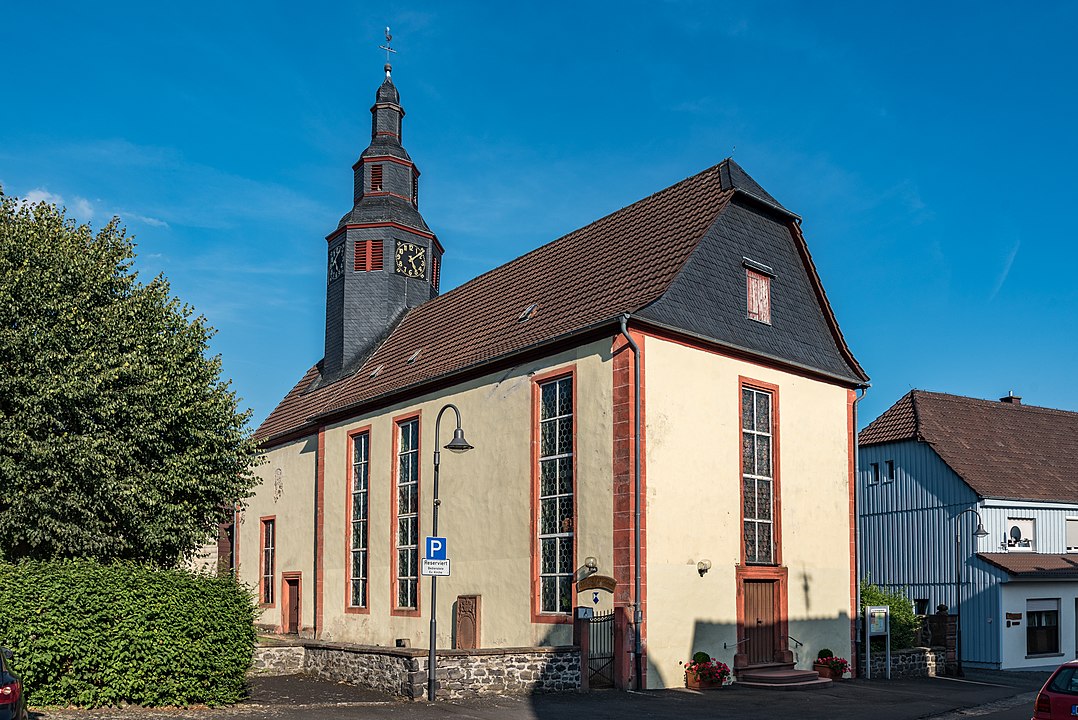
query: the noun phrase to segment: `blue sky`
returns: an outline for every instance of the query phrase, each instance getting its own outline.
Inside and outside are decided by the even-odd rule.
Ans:
[[[777,199],[804,218],[804,233],[845,336],[874,383],[859,411],[862,426],[912,387],[995,399],[1013,389],[1027,403],[1078,410],[1076,302],[1075,180],[1078,55],[1072,50],[1078,3],[944,3],[728,3],[720,2],[500,3],[386,2],[12,4],[6,7],[0,29],[0,59],[5,70],[0,121],[0,181],[8,195],[61,200],[72,216],[98,227],[116,213],[136,236],[142,275],[166,274],[176,293],[220,330],[213,343],[256,425],[323,351],[325,236],[351,205],[351,166],[369,140],[371,103],[382,76],[384,25],[394,29],[394,78],[405,106],[404,144],[422,171],[421,211],[446,248],[444,290],[732,155]]]

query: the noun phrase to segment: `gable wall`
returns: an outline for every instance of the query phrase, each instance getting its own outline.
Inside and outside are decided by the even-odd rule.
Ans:
[[[683,681],[677,664],[701,649],[733,667],[734,646],[739,639],[735,572],[741,562],[740,377],[777,386],[782,550],[782,563],[788,574],[788,633],[806,645],[796,650],[800,667],[806,667],[811,653],[826,646],[848,657],[850,646],[851,578],[849,390],[837,386],[650,336],[646,343],[648,655],[650,665],[649,686],[679,686]],[[701,578],[695,563],[710,559],[712,568]]]
[[[863,578],[882,586],[903,590],[911,600],[927,599],[930,612],[942,603],[953,609],[955,604],[956,562],[956,514],[967,508],[977,508],[978,497],[939,457],[928,444],[910,440],[861,448],[859,465],[860,515],[859,532]],[[962,518],[961,560],[966,581],[962,589],[963,655],[965,662],[993,666],[999,662],[999,593],[997,587],[1001,574],[973,557],[976,551],[989,551],[989,542],[972,537],[977,520],[968,514]],[[878,463],[883,476],[886,460],[895,461],[895,481],[870,484],[872,463]]]

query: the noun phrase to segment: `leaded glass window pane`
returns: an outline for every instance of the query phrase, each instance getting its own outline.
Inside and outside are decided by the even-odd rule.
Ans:
[[[367,607],[366,589],[368,576],[368,568],[366,551],[368,540],[368,519],[369,435],[365,432],[352,437],[353,449],[352,470],[351,517],[351,561],[349,567],[350,589],[350,606],[355,607]]]
[[[416,608],[418,587],[419,487],[419,419],[412,419],[398,424],[398,472],[396,480],[397,512],[396,542],[397,548],[396,566],[398,582],[397,605],[401,608]]]
[[[773,521],[774,490],[773,481],[774,450],[773,446],[772,397],[770,393],[746,387],[742,389],[742,497],[744,521],[743,531],[746,561],[752,563],[772,563],[774,554]]]
[[[571,612],[572,575],[574,568],[574,529],[573,525],[574,497],[573,445],[575,429],[573,413],[573,378],[569,376],[539,384],[539,465],[538,510],[540,611],[551,613]]]

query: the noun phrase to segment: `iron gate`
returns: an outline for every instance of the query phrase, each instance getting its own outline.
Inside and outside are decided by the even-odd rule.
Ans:
[[[609,688],[614,686],[614,611],[607,613],[594,615],[589,624],[589,656],[588,660],[589,678],[589,684],[591,688]]]

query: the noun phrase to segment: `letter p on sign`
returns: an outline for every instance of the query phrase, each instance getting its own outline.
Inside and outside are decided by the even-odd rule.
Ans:
[[[425,558],[433,560],[447,560],[447,546],[445,537],[438,537],[428,536],[426,539],[426,551]]]

